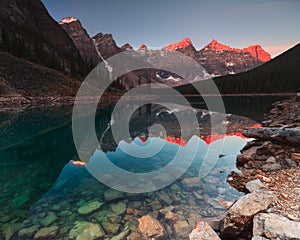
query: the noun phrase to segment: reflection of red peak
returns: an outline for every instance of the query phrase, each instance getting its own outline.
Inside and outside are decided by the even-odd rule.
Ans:
[[[171,44],[166,47],[166,49],[171,50],[182,49],[187,48],[187,47],[192,45],[192,41],[188,38],[184,38],[183,40],[182,38],[182,41],[174,43]]]
[[[216,51],[229,51],[241,53],[242,52],[247,52],[249,53],[258,60],[262,62],[266,62],[270,60],[271,59],[271,55],[267,52],[259,45],[250,45],[249,47],[241,49],[235,48],[231,48],[230,46],[219,43],[217,40],[213,39],[206,47]]]
[[[140,45],[139,49],[147,49],[147,47],[144,43]]]
[[[230,137],[234,136],[239,137],[245,139],[250,139],[242,134],[242,132],[229,132],[231,133],[221,134],[217,134],[207,135],[205,136],[201,135],[200,138],[205,141],[208,145],[215,141],[222,139],[226,137]],[[188,141],[182,138],[178,137],[170,136],[168,136],[164,138],[166,141],[177,144],[181,146],[186,146],[188,143]],[[139,137],[140,141],[144,143],[147,141],[147,137],[143,135]],[[262,125],[258,123],[253,125],[249,127],[252,128],[258,128],[262,127]]]
[[[187,141],[181,138],[176,138],[171,136],[167,136],[165,139],[166,141],[177,144],[181,146],[185,146],[187,143]]]

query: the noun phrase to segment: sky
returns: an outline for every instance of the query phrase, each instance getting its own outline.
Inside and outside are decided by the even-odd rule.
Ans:
[[[65,17],[72,16],[79,19],[91,37],[100,32],[105,33],[111,33],[119,46],[129,42],[136,49],[144,42],[148,48],[162,48],[173,42],[177,42],[186,37],[191,39],[196,49],[201,49],[213,39],[232,47],[243,48],[253,44],[259,44],[274,57],[300,42],[300,0],[218,0],[153,0],[149,1],[135,0],[42,0],[52,17],[58,21]]]

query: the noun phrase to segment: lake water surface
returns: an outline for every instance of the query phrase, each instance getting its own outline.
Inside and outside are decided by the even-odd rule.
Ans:
[[[0,170],[1,202],[0,218],[1,230],[0,239],[33,239],[36,232],[44,227],[54,227],[53,239],[73,239],[74,230],[83,230],[87,222],[99,226],[98,233],[101,239],[111,239],[121,233],[129,239],[139,239],[138,226],[138,219],[143,216],[149,214],[159,220],[165,228],[165,239],[186,239],[177,232],[173,222],[166,217],[166,212],[170,211],[175,214],[180,221],[187,221],[187,232],[197,220],[223,216],[226,210],[221,201],[233,201],[241,195],[226,182],[227,175],[232,171],[238,171],[235,166],[236,156],[249,139],[242,138],[239,133],[243,127],[250,127],[262,120],[262,115],[270,110],[272,102],[282,99],[284,97],[224,97],[225,106],[228,113],[226,123],[230,134],[218,137],[210,136],[207,130],[210,126],[205,111],[199,110],[198,114],[199,126],[198,132],[184,125],[184,130],[188,137],[182,138],[178,134],[178,124],[174,115],[161,106],[149,105],[137,110],[129,125],[131,137],[115,143],[110,128],[112,106],[99,110],[96,120],[96,130],[101,144],[85,160],[90,160],[86,167],[72,164],[70,160],[79,160],[73,141],[71,120],[72,106],[33,108],[7,112],[0,112]],[[147,173],[159,170],[171,163],[179,150],[183,152],[182,162],[189,161],[189,153],[195,151],[191,165],[184,174],[174,182],[163,188],[158,187],[164,181],[163,176],[144,183],[145,193],[132,193],[140,187],[134,179],[124,179],[124,184],[132,191],[130,193],[115,190],[97,180],[88,168],[96,161],[100,167],[105,156],[118,168],[134,173]],[[163,146],[161,150],[153,156],[147,157],[147,152],[142,152],[146,157],[137,157],[134,153],[134,144],[145,148],[152,142]],[[167,131],[165,135],[149,131],[149,127],[155,123],[163,124]],[[209,148],[214,148],[219,144],[224,145],[221,151],[204,161]],[[112,172],[101,169],[103,178],[112,183],[116,181]],[[199,102],[195,99],[193,106],[205,110],[205,104]],[[157,186],[158,190],[147,193],[148,183]]]

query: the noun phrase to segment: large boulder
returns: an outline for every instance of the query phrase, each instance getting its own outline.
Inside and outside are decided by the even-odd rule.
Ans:
[[[295,222],[288,219],[282,216],[276,215],[278,214],[268,213],[260,213],[255,216],[253,220],[253,238],[255,239],[259,239],[259,237],[266,237],[269,239],[279,239],[290,240],[288,239],[295,240],[300,239],[300,222]]]
[[[239,235],[251,225],[254,215],[260,212],[266,211],[271,204],[276,200],[276,196],[273,192],[269,191],[258,190],[252,193],[242,196],[228,211],[225,216],[220,223],[220,227],[221,235],[226,238],[235,238]]]

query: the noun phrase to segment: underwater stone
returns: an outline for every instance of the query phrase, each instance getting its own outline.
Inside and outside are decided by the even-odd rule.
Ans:
[[[82,206],[78,209],[78,213],[81,215],[86,215],[91,213],[100,208],[104,203],[100,203],[99,201],[95,201],[88,203]]]
[[[11,239],[11,238],[14,234],[15,233],[21,228],[22,224],[23,223],[7,223],[2,226],[2,230],[5,236],[5,239]]]
[[[164,228],[162,226],[159,221],[153,218],[149,215],[147,215],[142,217],[138,220],[139,224],[138,226],[141,233],[145,236],[149,238],[161,238],[164,236],[165,236]]]
[[[113,237],[109,240],[121,240],[125,239],[125,238],[129,233],[131,231],[128,230],[126,230],[122,232],[116,236]]]
[[[182,180],[182,182],[184,186],[184,187],[189,189],[192,188],[199,188],[200,186],[200,178],[198,177],[194,177],[190,178],[186,178]]]
[[[45,218],[40,221],[41,225],[46,227],[50,225],[55,221],[57,220],[57,219],[56,215],[52,212],[49,212]]]
[[[59,216],[65,217],[70,216],[72,215],[72,211],[68,210],[64,210],[58,214],[60,215]]]
[[[104,230],[102,228],[99,224],[96,224],[85,221],[76,221],[74,227],[70,230],[69,234],[69,238],[71,239],[82,240],[92,240],[97,239],[104,236],[105,234]]]
[[[106,232],[113,234],[116,234],[118,231],[120,227],[120,225],[115,223],[107,222],[103,222],[102,224],[103,228],[107,231]]]
[[[174,225],[174,231],[177,238],[178,239],[184,239],[188,236],[192,229],[192,228],[188,223],[186,220],[180,220],[182,221],[177,221]]]
[[[124,213],[125,213],[126,209],[126,204],[122,202],[117,202],[119,203],[113,204],[112,203],[111,208],[116,215],[120,215]]]
[[[46,227],[41,229],[37,232],[35,233],[34,238],[35,239],[53,239],[56,235],[58,231],[59,227],[57,226],[53,226],[49,227]]]
[[[104,197],[105,201],[110,201],[123,198],[125,197],[125,193],[123,192],[118,191],[114,189],[108,189],[108,190],[104,192]]]
[[[38,225],[33,225],[33,226],[26,228],[21,229],[18,234],[19,237],[22,238],[32,238],[32,237],[37,230],[38,229]]]

